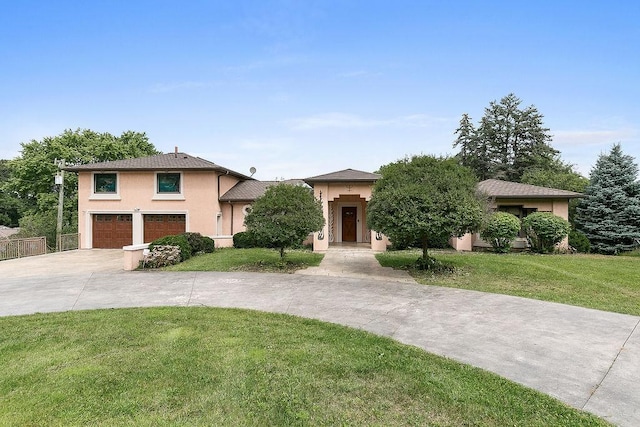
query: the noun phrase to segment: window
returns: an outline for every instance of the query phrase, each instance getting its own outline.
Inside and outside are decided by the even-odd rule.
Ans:
[[[117,194],[117,173],[95,173],[94,176],[94,194]]]
[[[115,172],[94,172],[92,175],[92,184],[91,193],[89,197],[90,200],[120,200],[119,187],[119,174]]]
[[[157,194],[181,194],[181,173],[157,173]]]

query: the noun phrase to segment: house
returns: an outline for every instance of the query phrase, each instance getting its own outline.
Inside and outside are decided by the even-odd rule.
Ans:
[[[166,235],[187,232],[198,232],[214,239],[218,247],[233,246],[232,235],[245,230],[244,218],[251,203],[277,181],[260,181],[209,161],[180,152],[137,158],[66,167],[66,170],[78,173],[78,217],[81,248],[116,248],[147,243]],[[321,203],[325,222],[323,229],[313,235],[313,247],[315,251],[323,251],[333,244],[364,244],[377,251],[384,251],[390,242],[383,234],[367,228],[366,221],[367,202],[371,199],[373,186],[380,175],[351,169],[347,169],[300,180],[284,181],[296,185],[308,185]],[[479,183],[479,189],[489,197],[493,208],[510,212],[522,217],[533,211],[549,211],[566,219],[568,215],[568,200],[581,195],[577,193],[496,180],[487,180]],[[451,241],[453,247],[459,250],[469,250],[486,245],[476,234],[471,234]]]
[[[478,183],[478,190],[488,198],[490,208],[495,211],[502,211],[511,213],[521,219],[533,212],[550,212],[566,220],[568,219],[569,203],[571,199],[582,197],[581,193],[512,182],[494,179],[488,179]],[[469,233],[460,238],[454,238],[449,241],[451,245],[455,250],[469,251],[482,248],[488,248],[492,246],[480,238],[479,233]],[[522,249],[527,247],[526,235],[521,231],[512,246],[515,249]],[[566,238],[559,246],[567,248],[568,242]]]
[[[240,182],[256,182],[253,178],[200,158],[181,153],[177,152],[146,157],[73,166],[68,166],[66,170],[78,173],[78,230],[81,236],[80,248],[114,248],[151,242],[159,237],[190,231],[216,237],[216,243],[221,246],[232,246],[232,233],[241,230],[243,203],[220,202],[220,197]]]

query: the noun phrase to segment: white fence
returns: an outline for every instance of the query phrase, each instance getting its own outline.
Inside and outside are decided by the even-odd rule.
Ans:
[[[0,241],[0,260],[4,260],[24,257],[29,256],[46,254],[47,250],[46,237],[36,237],[34,238],[30,238],[10,240]]]

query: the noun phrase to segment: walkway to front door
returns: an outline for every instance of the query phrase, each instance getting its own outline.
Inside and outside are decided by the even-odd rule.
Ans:
[[[311,267],[302,270],[298,270],[295,274],[325,276],[330,276],[382,280],[389,282],[394,282],[415,283],[415,281],[406,271],[396,270],[390,267],[382,267],[375,257],[375,252],[370,249],[368,245],[337,245],[329,247],[321,263],[318,267]]]

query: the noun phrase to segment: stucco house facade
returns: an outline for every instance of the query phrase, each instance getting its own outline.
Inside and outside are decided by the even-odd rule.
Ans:
[[[569,212],[569,203],[571,199],[582,197],[582,194],[574,192],[526,184],[517,183],[494,179],[488,179],[478,183],[478,190],[488,198],[490,210],[509,212],[521,219],[533,212],[549,212],[567,220]],[[451,245],[455,250],[468,251],[480,248],[491,248],[490,244],[481,239],[479,233],[470,233],[460,238],[454,238],[449,241]],[[523,249],[527,247],[527,241],[522,231],[511,246],[515,249]],[[568,247],[568,241],[566,238],[560,243],[560,247]]]
[[[142,245],[165,235],[187,232],[198,232],[214,239],[218,247],[233,246],[233,234],[245,230],[244,218],[251,203],[277,181],[260,181],[209,161],[180,152],[176,152],[146,157],[74,166],[65,169],[78,174],[78,226],[81,248],[119,248],[131,245]],[[313,251],[323,251],[336,244],[361,244],[377,251],[384,251],[390,243],[386,236],[366,227],[366,211],[378,174],[349,169],[298,180],[287,180],[288,184],[309,186],[322,205],[325,227],[313,235]],[[488,196],[494,209],[510,211],[520,217],[534,211],[549,211],[566,219],[568,215],[568,200],[580,194],[495,180],[488,180],[479,183],[479,189]],[[486,245],[475,233],[451,241],[452,246],[459,250],[469,250]]]

